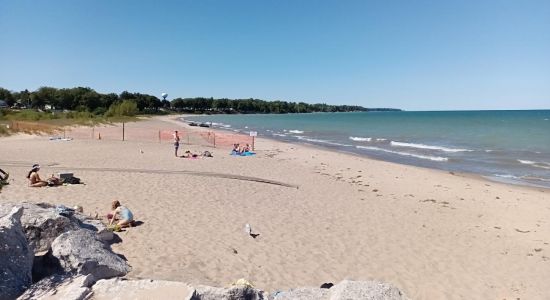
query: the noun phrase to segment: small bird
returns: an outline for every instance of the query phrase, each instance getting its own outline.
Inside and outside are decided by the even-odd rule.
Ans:
[[[250,224],[247,223],[245,226],[245,232],[250,236],[254,238],[254,239],[260,235],[259,233],[252,233],[252,230]]]

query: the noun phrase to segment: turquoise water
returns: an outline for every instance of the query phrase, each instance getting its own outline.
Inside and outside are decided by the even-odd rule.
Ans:
[[[388,161],[453,171],[477,173],[496,180],[536,186],[550,187],[550,110],[533,110],[529,111],[448,111],[426,112],[373,112],[294,114],[278,115],[222,115],[200,116],[188,118],[200,122],[212,122],[214,127],[246,133],[256,131],[262,136],[292,142],[313,144],[337,150],[352,152]]]

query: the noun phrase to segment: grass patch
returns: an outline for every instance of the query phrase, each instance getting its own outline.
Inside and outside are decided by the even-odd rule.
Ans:
[[[88,112],[79,112],[75,111],[65,112],[43,112],[32,110],[0,110],[0,135],[9,135],[16,132],[28,132],[26,133],[43,132],[50,133],[53,131],[59,130],[63,127],[70,126],[94,126],[100,124],[106,124],[126,122],[133,122],[141,120],[136,116],[114,115],[110,116],[102,115],[98,115]],[[6,127],[11,124],[11,129]]]

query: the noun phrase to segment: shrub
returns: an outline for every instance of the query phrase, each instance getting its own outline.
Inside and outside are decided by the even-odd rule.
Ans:
[[[105,114],[106,117],[121,116],[133,116],[137,114],[138,112],[137,103],[133,101],[129,100],[124,100],[124,101],[120,103],[116,103],[111,105],[108,110]]]
[[[107,111],[107,109],[103,107],[100,107],[96,108],[93,112],[93,114],[97,116],[101,116],[105,114]]]

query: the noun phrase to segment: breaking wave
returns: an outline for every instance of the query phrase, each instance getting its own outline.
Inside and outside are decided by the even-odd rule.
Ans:
[[[371,150],[378,151],[395,154],[403,156],[415,157],[416,158],[434,161],[439,161],[441,162],[448,161],[448,158],[446,157],[432,156],[415,154],[406,152],[402,152],[389,150],[376,147],[364,146],[356,146],[356,148],[361,149]]]
[[[467,149],[463,149],[449,148],[440,146],[436,146],[420,144],[411,143],[399,142],[392,141],[390,142],[392,146],[405,147],[422,149],[437,150],[447,152],[470,152],[474,150]]]

